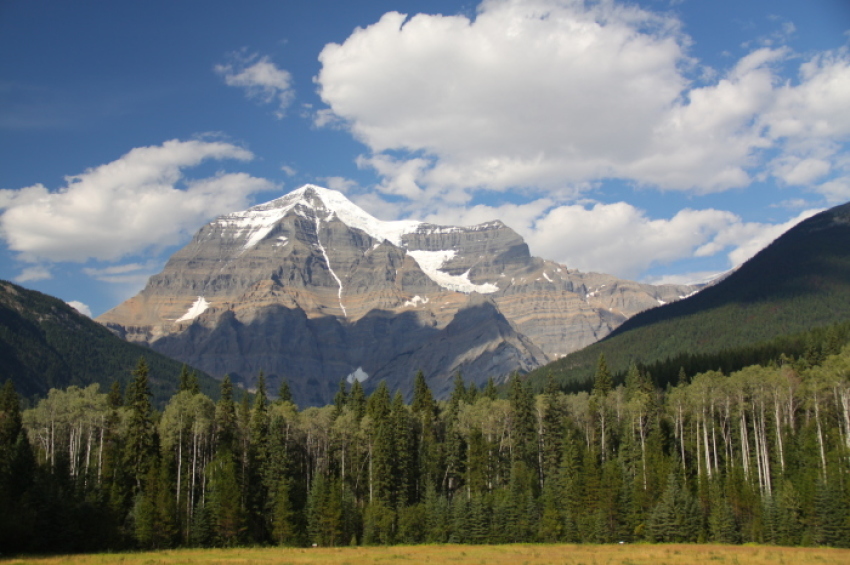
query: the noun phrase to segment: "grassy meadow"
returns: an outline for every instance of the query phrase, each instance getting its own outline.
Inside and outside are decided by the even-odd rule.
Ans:
[[[89,554],[36,557],[0,558],[0,563],[11,565],[51,565],[55,564],[92,565],[113,564],[136,565],[152,565],[191,564],[206,565],[229,564],[240,565],[273,563],[280,565],[290,564],[345,565],[386,564],[519,565],[599,565],[612,564],[635,565],[685,565],[695,563],[762,565],[789,564],[845,565],[850,562],[850,550],[825,548],[806,548],[745,545],[741,546],[678,544],[648,545],[578,545],[561,544],[557,545],[437,545],[337,548],[260,548],[168,550],[155,552]]]

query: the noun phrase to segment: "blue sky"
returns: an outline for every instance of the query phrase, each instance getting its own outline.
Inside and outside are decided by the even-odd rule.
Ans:
[[[818,210],[850,200],[850,3],[846,0],[645,0],[637,2],[552,0],[312,2],[153,0],[147,2],[0,0],[0,277],[85,305],[97,316],[135,293],[199,227],[216,216],[274,198],[309,182],[338,189],[380,219],[409,218],[468,225],[499,217],[524,236],[535,254],[573,267],[653,282],[691,280],[734,267],[797,222]]]

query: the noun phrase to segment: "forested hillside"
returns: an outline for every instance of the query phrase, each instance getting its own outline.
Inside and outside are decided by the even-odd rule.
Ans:
[[[267,398],[262,374],[254,401],[235,398],[228,378],[222,383],[220,400],[215,404],[187,373],[161,415],[151,407],[147,366],[141,362],[124,397],[115,386],[107,395],[95,387],[55,390],[35,407],[21,413],[11,382],[0,394],[0,545],[8,550],[71,551],[129,547],[230,546],[243,544],[330,545],[447,542],[474,543],[545,541],[593,542],[642,541],[849,545],[850,541],[850,346],[832,355],[824,344],[822,358],[746,368],[728,375],[717,372],[683,375],[679,384],[659,390],[634,366],[621,386],[614,387],[603,357],[597,367],[592,391],[565,395],[551,382],[545,393],[534,396],[521,379],[512,379],[506,398],[499,398],[492,383],[482,390],[467,388],[459,377],[449,401],[437,403],[420,374],[410,406],[383,384],[367,398],[357,381],[349,391],[343,382],[333,405],[298,411],[285,385],[274,403]]]
[[[631,362],[650,366],[679,358],[682,365],[686,359],[700,356],[729,358],[735,355],[763,355],[751,350],[771,348],[788,337],[814,329],[850,320],[850,203],[818,214],[791,229],[723,280],[686,299],[637,314],[599,342],[534,371],[528,376],[539,391],[550,372],[559,384],[568,387],[587,383],[592,377],[596,361],[603,353],[612,371],[624,374]]]
[[[156,404],[161,405],[176,392],[182,364],[141,346],[128,343],[114,335],[101,325],[82,315],[59,299],[0,280],[0,381],[10,377],[20,395],[28,398],[46,396],[50,389],[98,383],[105,388],[115,381],[125,384],[131,380],[131,372],[141,356],[145,356],[150,366],[151,376],[150,386]],[[200,388],[207,394],[217,393],[218,383],[206,374],[199,374]]]

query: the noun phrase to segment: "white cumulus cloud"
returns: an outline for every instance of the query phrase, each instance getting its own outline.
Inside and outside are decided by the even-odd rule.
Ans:
[[[652,218],[643,210],[625,202],[609,204],[556,205],[549,199],[542,199],[519,205],[454,207],[426,216],[425,221],[458,225],[470,225],[496,219],[504,220],[525,239],[534,255],[550,259],[580,270],[602,272],[635,280],[652,267],[694,257],[709,257],[725,253],[729,268],[737,267],[790,228],[820,210],[808,210],[782,224],[746,222],[733,212],[711,209],[700,210],[684,209],[670,218]],[[703,273],[698,276],[691,273],[684,278],[690,281],[703,277]]]
[[[78,312],[90,318],[92,317],[92,313],[90,307],[84,303],[79,301],[70,301],[66,303],[73,308]]]
[[[497,190],[524,188],[543,190],[613,178],[662,189],[710,193],[748,185],[763,172],[767,158],[777,158],[771,171],[788,183],[830,182],[850,133],[850,65],[846,51],[816,54],[803,61],[796,81],[784,81],[780,69],[799,60],[787,47],[760,47],[723,72],[708,73],[689,54],[690,41],[676,18],[610,0],[484,0],[475,17],[388,13],[368,27],[356,29],[342,44],[328,44],[319,55],[322,67],[316,81],[327,108],[316,112],[316,125],[343,124],[371,151],[359,159],[359,165],[372,168],[384,179],[378,188],[384,193],[424,202],[439,198],[461,203],[478,189]]]
[[[254,158],[250,151],[229,143],[196,140],[188,141],[171,140],[157,146],[135,148],[117,160],[66,178],[66,185],[52,192],[40,184],[16,190],[0,190],[0,233],[11,250],[19,253],[19,258],[26,261],[65,261],[84,262],[90,259],[112,261],[153,248],[174,244],[213,216],[245,207],[253,193],[274,188],[270,181],[241,173],[222,173],[203,179],[185,179],[184,170],[207,160],[235,159],[245,161]]]
[[[257,54],[246,55],[243,51],[230,54],[231,63],[215,65],[214,70],[223,78],[228,86],[244,88],[248,97],[267,104],[277,103],[278,108],[275,114],[278,118],[284,117],[286,110],[295,98],[295,92],[292,86],[292,76],[288,71],[278,68],[267,55],[261,57]]]

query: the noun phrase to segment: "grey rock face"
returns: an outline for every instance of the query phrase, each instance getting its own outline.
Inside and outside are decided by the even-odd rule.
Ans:
[[[601,274],[583,273],[531,256],[523,238],[499,221],[463,228],[411,222],[381,222],[371,217],[339,193],[308,185],[272,202],[219,218],[201,229],[187,246],[177,252],[140,293],[97,319],[129,341],[138,342],[218,376],[226,374],[250,387],[261,369],[275,391],[279,380],[287,379],[299,404],[307,405],[330,403],[341,379],[363,379],[367,391],[382,380],[409,396],[415,372],[422,369],[438,397],[448,395],[451,379],[459,370],[467,381],[483,385],[490,376],[500,381],[515,371],[525,372],[602,338],[636,312],[692,294],[694,287],[644,285]]]

